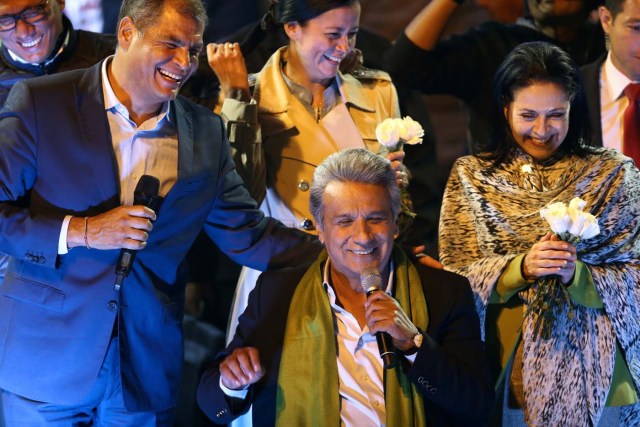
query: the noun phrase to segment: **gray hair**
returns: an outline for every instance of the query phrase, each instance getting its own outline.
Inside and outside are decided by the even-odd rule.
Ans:
[[[382,156],[374,154],[363,148],[349,148],[335,153],[329,156],[316,168],[310,192],[310,210],[319,228],[323,228],[324,193],[327,186],[333,182],[353,182],[385,186],[391,199],[391,207],[394,220],[398,217],[401,202],[400,191],[396,181],[395,172],[391,166],[391,162]]]
[[[169,6],[175,9],[182,16],[188,17],[201,24],[204,30],[208,22],[208,17],[207,12],[202,0],[124,0],[121,5],[118,22],[127,16],[131,18],[135,24],[138,31],[142,33],[150,26],[155,24],[162,15],[165,7]]]

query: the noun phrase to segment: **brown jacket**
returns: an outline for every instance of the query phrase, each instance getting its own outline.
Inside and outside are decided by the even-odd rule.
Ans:
[[[319,124],[291,92],[282,76],[281,65],[282,54],[286,55],[287,47],[275,52],[259,73],[250,77],[253,96],[251,104],[226,99],[221,113],[229,125],[229,139],[233,146],[238,169],[253,197],[260,203],[264,200],[266,188],[273,188],[278,196],[296,217],[298,227],[312,232],[314,225],[308,221],[303,227],[303,220],[312,218],[309,210],[309,191],[316,166],[329,155],[344,148],[358,146],[377,152],[379,148],[375,135],[376,125],[388,117],[399,117],[397,94],[388,74],[381,71],[365,69],[356,70],[352,75],[339,73],[337,77],[342,101]]]

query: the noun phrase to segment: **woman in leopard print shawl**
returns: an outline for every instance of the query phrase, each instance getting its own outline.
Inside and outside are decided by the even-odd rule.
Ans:
[[[507,58],[496,75],[494,97],[497,128],[493,140],[485,152],[457,159],[449,179],[442,206],[440,228],[440,256],[445,268],[467,276],[473,286],[484,335],[487,309],[512,262],[520,265],[515,298],[526,307],[536,293],[537,285],[531,280],[557,271],[569,287],[576,286],[574,274],[580,266],[589,272],[579,280],[591,284],[602,301],[597,309],[574,302],[574,315],[569,317],[566,304],[556,315],[549,340],[533,334],[534,316],[527,316],[522,328],[522,373],[523,407],[527,424],[535,426],[578,426],[597,425],[605,406],[613,375],[617,348],[621,349],[631,379],[629,388],[636,391],[640,389],[640,273],[639,265],[640,239],[640,175],[632,160],[612,150],[585,147],[590,134],[585,102],[577,69],[563,51],[545,43],[528,43],[516,48]],[[572,246],[545,235],[550,229],[540,215],[540,209],[554,202],[567,203],[576,196],[585,200],[587,209],[598,218],[601,234]],[[637,405],[629,404],[621,410],[624,425],[638,425]]]

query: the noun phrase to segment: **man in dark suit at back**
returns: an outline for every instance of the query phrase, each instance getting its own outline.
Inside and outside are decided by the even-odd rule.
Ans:
[[[640,81],[640,0],[606,0],[598,10],[601,24],[608,38],[607,46],[609,52],[596,61],[581,68],[593,129],[593,145],[615,148],[634,158],[631,146],[624,147],[625,134],[624,116],[631,103],[629,97],[629,89]],[[636,158],[636,166],[638,166],[640,158]],[[640,141],[635,142],[640,148]],[[636,121],[640,121],[640,117],[636,117]],[[634,141],[629,141],[628,145]]]
[[[124,0],[117,32],[118,46],[115,54],[91,68],[24,80],[14,86],[0,115],[0,249],[10,255],[9,268],[0,289],[0,392],[5,425],[104,425],[171,426],[183,357],[181,325],[185,288],[179,278],[183,258],[201,229],[234,260],[260,269],[303,262],[318,250],[306,237],[262,216],[235,171],[221,118],[176,94],[196,68],[207,16],[201,0]],[[134,189],[143,174],[157,177],[163,202],[155,211],[141,205],[132,206]],[[116,263],[122,248],[139,251],[120,290],[114,288]]]
[[[215,423],[225,424],[246,412],[252,404],[254,426],[355,425],[411,426],[415,425],[462,426],[485,425],[492,406],[493,390],[471,291],[467,279],[446,271],[413,264],[394,243],[401,196],[388,160],[360,147],[335,153],[325,159],[315,171],[311,189],[310,208],[326,249],[312,266],[271,272],[261,275],[240,321],[233,340],[203,377],[198,394],[198,403]],[[375,336],[379,333],[388,333],[389,351],[395,356],[385,371]]]

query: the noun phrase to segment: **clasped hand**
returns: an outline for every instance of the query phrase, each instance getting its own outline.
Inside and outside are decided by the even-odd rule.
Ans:
[[[561,240],[554,234],[548,233],[533,245],[523,259],[523,273],[526,279],[535,279],[549,275],[559,275],[563,284],[567,284],[571,282],[575,273],[577,259],[576,248],[571,244]]]
[[[86,245],[91,248],[104,250],[125,248],[135,250],[144,248],[153,227],[152,223],[156,218],[155,212],[144,206],[137,205],[133,206],[121,206],[95,216],[89,217],[86,223],[86,231],[84,218],[78,217],[73,217],[70,222],[67,237],[67,244],[69,248]]]
[[[240,390],[260,380],[264,376],[265,371],[261,364],[258,349],[254,347],[241,347],[233,350],[221,363],[219,368],[220,370],[222,384],[229,389],[234,390]]]
[[[417,327],[413,324],[397,301],[392,297],[386,293],[381,291],[376,291],[369,296],[365,304],[365,314],[369,330],[372,335],[381,332],[386,332],[391,336],[394,346],[403,351],[409,350],[413,345],[412,337],[418,332]]]
[[[246,65],[238,43],[211,43],[207,45],[207,56],[209,65],[216,75],[220,83],[221,89],[225,97],[228,97],[232,90],[241,90],[248,99],[250,99],[248,76]]]

